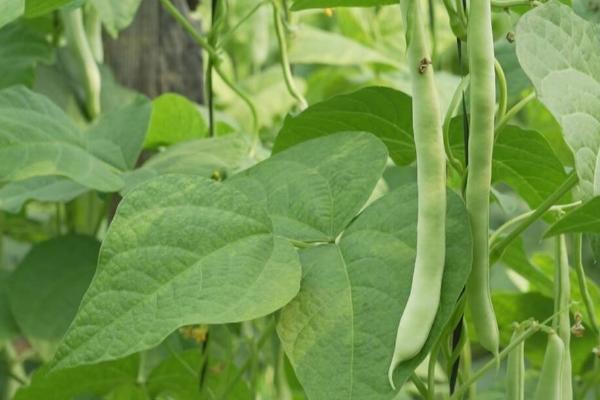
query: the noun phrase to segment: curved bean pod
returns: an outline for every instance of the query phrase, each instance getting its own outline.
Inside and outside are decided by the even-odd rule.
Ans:
[[[394,352],[388,374],[390,384],[394,387],[392,373],[400,363],[417,355],[427,340],[437,312],[439,304],[445,257],[446,180],[446,164],[442,128],[442,120],[430,57],[429,39],[426,33],[420,2],[412,0],[402,0],[403,15],[407,31],[408,59],[411,72],[413,104],[413,126],[417,158],[418,196],[417,244],[415,266],[409,298],[399,323]]]
[[[469,62],[471,81],[470,111],[471,119],[468,149],[468,177],[465,197],[467,210],[470,217],[473,236],[473,262],[471,275],[467,287],[467,294],[473,318],[473,322],[480,344],[490,352],[497,354],[499,345],[499,333],[495,315],[490,296],[489,279],[489,202],[491,183],[491,167],[494,138],[495,95],[494,54],[490,0],[471,1],[470,8],[468,30]]]
[[[512,351],[508,356],[507,365],[506,396],[506,400],[525,400],[524,390],[525,384],[524,346],[526,341],[521,341]],[[520,329],[516,329],[513,335],[513,341],[522,333]]]

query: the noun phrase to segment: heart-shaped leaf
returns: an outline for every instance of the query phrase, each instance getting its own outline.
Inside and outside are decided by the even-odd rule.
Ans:
[[[571,8],[556,1],[551,1],[528,12],[521,18],[517,27],[517,54],[522,67],[533,83],[540,99],[562,126],[566,141],[574,153],[576,167],[582,191],[585,197],[589,198],[598,193],[594,191],[595,176],[598,176],[598,157],[600,149],[600,54],[600,26],[586,20],[574,13]]]
[[[271,217],[276,233],[292,239],[310,242],[332,242],[365,204],[382,174],[387,158],[386,148],[378,139],[369,133],[351,132],[342,132],[302,143],[272,157],[248,170],[233,177],[228,183],[235,186],[242,191],[252,200],[265,206]]]
[[[155,346],[178,327],[199,323],[216,324],[249,320],[271,313],[286,304],[299,290],[300,268],[296,251],[286,240],[274,236],[271,221],[263,208],[251,203],[244,194],[231,187],[202,178],[186,175],[164,175],[138,186],[125,197],[108,232],[100,253],[97,272],[83,300],[78,313],[57,352],[53,368],[64,368],[118,358]]]
[[[396,90],[384,87],[368,87],[349,94],[336,96],[323,102],[315,104],[296,116],[287,116],[275,142],[273,152],[277,153],[296,144],[315,138],[343,131],[360,131],[372,133],[385,143],[388,148],[391,158],[399,165],[406,165],[412,163],[416,158],[412,129],[412,102],[410,96]]]
[[[300,252],[303,269],[303,278],[299,295],[283,309],[277,329],[285,350],[310,400],[363,399],[393,399],[398,395],[390,388],[387,373],[391,360],[398,323],[409,295],[415,259],[417,212],[417,184],[411,183],[389,193],[368,207],[343,234],[338,244],[330,244],[309,248]],[[456,194],[448,193],[447,254],[440,306],[429,337],[424,347],[416,357],[400,365],[395,374],[396,383],[404,382],[427,354],[449,320],[469,275],[471,264],[471,236],[464,204]]]

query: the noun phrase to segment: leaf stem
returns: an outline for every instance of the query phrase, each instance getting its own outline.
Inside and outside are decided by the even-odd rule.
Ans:
[[[165,9],[185,31],[189,34],[191,38],[213,58],[213,68],[226,85],[247,105],[251,113],[252,121],[252,127],[256,143],[258,140],[258,115],[257,110],[254,104],[247,94],[230,79],[224,72],[221,65],[221,60],[216,49],[211,45],[207,41],[201,34],[197,32],[195,28],[187,19],[173,4],[170,0],[159,0]]]
[[[505,74],[503,69],[498,59],[495,59],[495,64],[494,64],[498,87],[499,91],[498,98],[498,109],[496,115],[496,120],[498,121],[502,120],[505,115],[507,111],[508,93],[507,82]]]
[[[513,106],[513,107],[506,112],[502,118],[498,120],[495,129],[495,137],[497,141],[497,139],[501,131],[511,119],[523,109],[529,103],[536,98],[536,93],[532,92]]]
[[[417,373],[413,372],[410,377],[411,382],[413,383],[419,392],[422,397],[427,398],[428,394],[428,390],[424,383],[422,381],[416,374]]]
[[[286,33],[283,25],[280,7],[278,0],[272,0],[274,25],[279,47],[281,60],[280,61],[286,86],[291,96],[295,98],[298,102],[301,110],[307,109],[308,105],[307,101],[297,88],[293,76],[289,60],[286,37]]]
[[[492,260],[499,257],[510,243],[531,225],[536,221],[567,193],[578,183],[578,177],[576,172],[572,171],[564,182],[548,197],[530,214],[519,223],[516,228],[503,238],[497,241],[494,246],[490,246],[490,255]]]

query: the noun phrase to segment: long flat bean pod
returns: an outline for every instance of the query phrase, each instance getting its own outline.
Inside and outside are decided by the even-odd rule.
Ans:
[[[489,217],[489,202],[491,182],[491,167],[494,138],[495,95],[494,54],[490,0],[471,1],[469,14],[468,31],[469,63],[471,80],[470,93],[470,135],[468,147],[469,160],[465,200],[472,227],[473,239],[473,263],[471,275],[467,286],[468,300],[471,309],[473,322],[480,344],[490,352],[497,353],[499,344],[499,332],[490,296],[489,279],[489,249],[488,245]]]
[[[548,338],[547,346],[543,364],[534,399],[537,400],[561,400],[561,379],[564,353],[565,349],[563,342],[557,334],[551,333]]]
[[[417,159],[418,191],[418,207],[417,244],[415,266],[410,294],[404,311],[400,319],[392,361],[389,370],[389,381],[394,386],[392,376],[394,370],[400,363],[413,357],[422,349],[428,337],[438,309],[439,304],[445,257],[446,178],[446,169],[442,127],[442,120],[430,57],[429,39],[425,30],[426,25],[421,8],[420,3],[413,0],[402,0],[402,10],[407,31],[408,61],[411,73],[413,108],[413,126]]]

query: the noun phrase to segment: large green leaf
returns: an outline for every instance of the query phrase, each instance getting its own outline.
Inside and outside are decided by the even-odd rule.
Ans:
[[[546,236],[551,236],[564,233],[579,232],[600,234],[600,197],[595,197],[576,209],[571,211],[562,218],[553,224],[546,233]]]
[[[160,146],[166,146],[207,136],[208,131],[208,127],[200,111],[198,106],[183,96],[172,93],[167,93],[153,100],[153,108],[151,120],[144,146],[147,148],[156,148]]]
[[[0,29],[0,88],[5,88],[12,85],[21,84],[30,86],[34,83],[35,67],[39,62],[48,63],[53,62],[54,54],[54,49],[42,34],[36,31],[29,26],[22,22],[16,22]],[[0,18],[3,13],[0,9]]]
[[[66,114],[45,97],[34,93],[24,87],[18,86],[0,91],[0,181],[17,181],[39,176],[62,176],[67,177],[85,186],[103,191],[116,191],[124,184],[116,168],[94,156],[87,151],[86,137],[70,120]]]
[[[382,87],[368,87],[349,94],[337,96],[323,102],[315,104],[296,116],[287,116],[274,144],[273,152],[277,153],[289,147],[310,139],[331,134],[342,131],[366,131],[375,135],[385,143],[388,148],[391,157],[398,165],[406,165],[412,163],[415,159],[415,153],[412,129],[412,106],[410,96],[390,88]]]
[[[386,375],[391,359],[398,322],[409,295],[415,259],[417,212],[417,185],[411,182],[388,194],[367,208],[343,234],[339,243],[308,248],[300,253],[303,270],[303,278],[299,295],[282,310],[278,331],[285,350],[310,400],[327,399],[393,399],[397,395],[390,387]],[[447,228],[447,255],[440,307],[429,337],[422,351],[414,358],[400,365],[395,374],[396,384],[404,382],[427,354],[449,320],[469,275],[471,259],[471,236],[464,204],[456,194],[449,193]]]
[[[168,398],[179,400],[195,400],[200,398],[200,389],[198,382],[203,362],[202,358],[203,354],[197,349],[191,349],[173,355],[162,362],[155,368],[150,373],[147,380],[147,389],[152,399]]]
[[[252,200],[265,206],[271,217],[276,233],[292,239],[310,242],[333,242],[340,233],[364,205],[382,174],[387,158],[385,146],[371,134],[343,132],[304,142],[274,156],[246,171],[235,176],[228,182],[242,191]]]
[[[398,0],[294,0],[292,6],[292,10],[300,10],[314,8],[345,7],[368,7],[385,5],[398,4]]]
[[[0,28],[16,19],[22,15],[25,10],[25,0],[3,0],[0,4]]]
[[[181,326],[198,323],[217,324],[253,319],[271,313],[286,304],[299,290],[300,270],[297,254],[291,245],[279,237],[274,237],[272,224],[264,209],[250,202],[244,194],[231,187],[203,178],[185,175],[164,175],[138,186],[124,198],[110,227],[100,253],[97,272],[86,294],[76,317],[59,348],[53,364],[55,368],[65,368],[118,358],[157,345],[174,330]]]
[[[363,65],[367,63],[380,64],[395,67],[399,66],[398,61],[393,58],[381,53],[377,49],[369,47],[361,43],[339,34],[307,26],[303,26],[294,33],[293,40],[290,41],[289,55],[290,62],[301,64],[323,64],[343,66],[354,65]]]
[[[49,368],[45,366],[34,374],[30,385],[20,389],[13,400],[72,400],[81,395],[93,395],[102,396],[123,385],[132,385],[137,383],[139,364],[139,355],[134,355],[123,359],[89,366],[84,366],[66,370],[49,372]]]
[[[66,331],[74,316],[85,291],[89,285],[95,270],[100,243],[93,238],[84,236],[63,236],[35,245],[12,275],[9,282],[9,300],[17,323],[25,336],[44,359],[51,359],[58,343]]]
[[[18,331],[18,327],[15,321],[8,299],[8,293],[7,284],[10,274],[8,271],[0,270],[0,348],[2,348],[5,342],[17,335]]]
[[[596,23],[600,23],[600,0],[573,0],[573,9],[580,15],[584,18]]]
[[[92,4],[96,9],[106,29],[111,36],[116,37],[119,31],[124,29],[131,24],[142,0],[92,0]]]
[[[538,96],[562,126],[565,138],[575,155],[575,164],[584,196],[589,197],[600,193],[600,166],[598,165],[600,148],[600,51],[600,26],[592,23],[575,14],[571,8],[553,0],[523,15],[517,27],[517,54],[523,68],[535,86]]]

